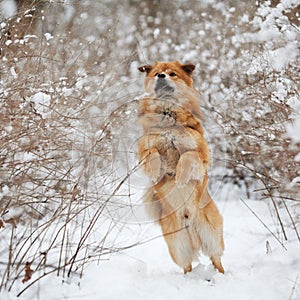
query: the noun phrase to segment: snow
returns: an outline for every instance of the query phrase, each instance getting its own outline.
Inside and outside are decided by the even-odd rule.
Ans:
[[[89,295],[85,299],[96,299],[99,294],[105,299],[117,299],[120,294],[125,299],[207,299],[287,299],[291,294],[293,285],[300,270],[299,262],[295,265],[295,257],[299,250],[292,242],[287,252],[278,246],[275,241],[269,240],[273,253],[266,254],[266,242],[270,238],[262,226],[250,212],[239,202],[219,203],[225,219],[225,233],[226,251],[224,257],[224,265],[227,271],[225,275],[218,274],[208,265],[200,264],[189,275],[184,275],[173,263],[170,258],[164,242],[160,239],[135,248],[125,254],[115,256],[98,268],[93,268],[92,273],[97,274],[94,286],[101,281],[101,285],[94,290],[89,290]],[[266,204],[250,201],[251,205],[264,214]],[[93,279],[89,278],[83,278],[82,286],[86,283]],[[155,228],[148,228],[152,235]],[[103,276],[100,274],[103,267]],[[84,297],[84,288],[81,293]],[[207,279],[212,279],[208,283]]]
[[[45,93],[41,92],[37,92],[36,94],[32,96],[32,101],[34,102],[37,112],[41,114],[44,118],[45,117],[48,115],[49,109],[50,104],[51,96]]]
[[[16,4],[14,0],[4,0],[0,2],[0,10],[4,17],[7,18],[13,17],[17,10]]]
[[[270,52],[270,65],[272,65],[275,70],[279,71],[281,70],[289,64],[293,62],[299,55],[299,49],[298,45],[294,42],[292,42],[283,47],[282,47]]]
[[[289,123],[286,127],[287,135],[294,143],[299,143],[300,141],[300,117],[294,121],[294,123],[290,124]]]
[[[15,208],[13,209],[12,209],[6,212],[5,213],[2,217],[3,220],[6,221],[11,219],[20,217],[23,213],[24,215],[24,210],[21,208]]]
[[[1,199],[9,193],[9,187],[6,185],[5,184],[2,188],[2,191],[0,193],[0,199]]]
[[[11,67],[10,70],[12,76],[16,79],[18,76],[16,72],[14,67]]]
[[[45,33],[44,35],[47,41],[51,40],[52,38],[53,40],[53,35],[52,37],[51,33]]]
[[[154,29],[153,33],[155,40],[157,38],[160,33],[160,32],[159,28],[155,28],[157,29]]]
[[[190,299],[223,299],[264,300],[268,299],[277,300],[287,299],[294,300],[299,299],[300,295],[299,281],[300,265],[298,257],[300,248],[299,243],[293,238],[284,243],[286,250],[277,242],[248,208],[237,199],[229,202],[219,201],[217,203],[224,217],[225,251],[223,258],[223,263],[226,273],[223,275],[215,271],[210,264],[207,258],[201,257],[199,264],[195,264],[193,271],[186,275],[171,261],[166,245],[160,235],[159,227],[153,224],[133,225],[128,224],[127,231],[128,238],[132,238],[132,232],[138,232],[141,239],[145,238],[149,241],[122,252],[111,256],[108,260],[87,267],[82,279],[73,276],[69,282],[62,283],[60,278],[50,275],[41,280],[36,288],[32,288],[24,292],[21,299],[80,299],[84,300],[113,299],[171,299],[175,300]],[[277,226],[273,221],[268,206],[263,202],[247,200],[247,204],[261,217],[274,232]],[[4,292],[1,299],[15,299],[12,293]],[[21,284],[20,289],[25,286]]]

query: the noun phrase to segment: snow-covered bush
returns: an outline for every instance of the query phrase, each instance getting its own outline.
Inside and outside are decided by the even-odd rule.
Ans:
[[[81,26],[80,21],[85,19],[83,7],[76,11],[72,9],[70,18],[65,21],[61,15],[62,26],[53,25],[54,12],[63,9],[66,13],[70,10],[69,6],[49,3],[35,20],[38,29],[30,28],[30,35],[14,30],[14,23],[9,20],[2,20],[1,52],[0,119],[1,136],[0,205],[1,248],[5,255],[1,257],[1,278],[0,289],[5,288],[10,289],[21,281],[25,283],[30,280],[33,272],[35,277],[33,283],[48,274],[55,272],[59,275],[69,275],[75,272],[81,273],[87,263],[118,250],[115,237],[108,236],[118,225],[117,232],[121,231],[123,226],[104,216],[109,213],[106,207],[107,202],[118,193],[118,184],[114,185],[110,182],[112,169],[111,122],[118,123],[121,117],[109,120],[108,116],[112,112],[110,100],[116,107],[122,99],[118,92],[124,92],[124,89],[115,90],[110,88],[115,82],[118,69],[110,64],[109,53],[105,44],[112,45],[107,35],[93,44],[94,38],[77,31],[76,21]],[[31,10],[18,12],[20,20],[31,14]],[[70,25],[71,17],[74,22],[73,28],[69,32],[65,29]],[[39,29],[52,28],[51,32]],[[94,226],[98,228],[95,238]],[[13,36],[8,33],[12,29]],[[110,194],[106,193],[110,187]]]
[[[126,157],[134,156],[134,148],[126,149],[122,143],[129,139],[128,145],[135,144],[126,125],[135,120],[135,97],[142,92],[142,79],[136,68],[141,64],[162,60],[193,61],[197,66],[194,77],[195,85],[202,95],[201,107],[206,117],[205,126],[212,149],[214,161],[210,185],[213,190],[223,180],[222,185],[234,183],[251,198],[261,198],[271,202],[282,229],[286,226],[293,226],[298,237],[297,227],[300,221],[299,212],[293,210],[299,202],[299,112],[299,18],[295,1],[291,0],[257,2],[255,6],[247,1],[113,1],[27,1],[35,6],[19,8],[18,14],[13,17],[14,1],[5,1],[1,4],[9,15],[0,17],[1,36],[0,43],[0,126],[1,130],[0,161],[0,215],[1,245],[6,244],[5,258],[1,257],[1,287],[10,289],[23,278],[27,283],[31,269],[36,273],[35,281],[53,271],[62,276],[83,270],[86,263],[125,246],[115,247],[115,236],[108,237],[116,227],[118,233],[125,225],[103,217],[104,213],[111,215],[113,206],[119,208],[119,200],[124,193],[130,199],[130,189],[119,193],[122,186],[132,174],[132,165],[119,165],[117,157],[124,152]],[[289,219],[282,219],[282,210],[286,210]],[[94,227],[102,227],[95,238]]]

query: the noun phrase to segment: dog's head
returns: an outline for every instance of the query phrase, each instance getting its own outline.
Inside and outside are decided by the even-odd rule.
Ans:
[[[155,94],[159,97],[167,96],[171,96],[177,91],[187,87],[189,88],[193,88],[193,81],[191,76],[195,68],[193,64],[189,63],[185,64],[181,64],[177,61],[172,62],[156,62],[153,66],[149,65],[145,65],[138,68],[140,72],[146,72],[145,87],[146,92],[151,94]]]

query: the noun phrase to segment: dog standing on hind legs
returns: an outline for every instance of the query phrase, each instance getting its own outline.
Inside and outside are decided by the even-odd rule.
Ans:
[[[143,134],[139,141],[138,148],[138,156],[144,172],[149,177],[153,184],[144,195],[144,202],[151,217],[159,222],[172,259],[186,273],[192,271],[192,261],[198,258],[200,250],[211,259],[213,265],[219,272],[224,273],[224,269],[221,262],[221,258],[224,249],[223,234],[223,220],[214,202],[207,191],[208,171],[210,159],[208,146],[205,139],[201,122],[202,116],[198,101],[198,94],[193,86],[192,75],[195,68],[194,64],[183,64],[175,62],[156,62],[153,66],[149,65],[139,67],[140,72],[146,72],[145,85],[146,96],[139,100],[139,122],[143,128]]]

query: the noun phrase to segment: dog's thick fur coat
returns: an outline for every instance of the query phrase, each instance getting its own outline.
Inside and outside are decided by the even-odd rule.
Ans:
[[[211,259],[214,266],[219,272],[224,273],[221,258],[224,249],[223,234],[223,220],[214,202],[207,191],[208,171],[210,160],[208,145],[204,137],[201,121],[202,116],[198,101],[198,94],[193,87],[192,74],[195,66],[191,64],[183,64],[175,62],[157,62],[153,66],[148,65],[138,68],[142,72],[146,72],[145,86],[146,96],[139,103],[139,121],[143,128],[143,135],[139,141],[138,150],[139,161],[144,171],[153,183],[144,195],[144,202],[151,217],[160,223],[171,256],[175,263],[181,267],[185,273],[192,271],[192,261],[197,259],[200,250]]]

